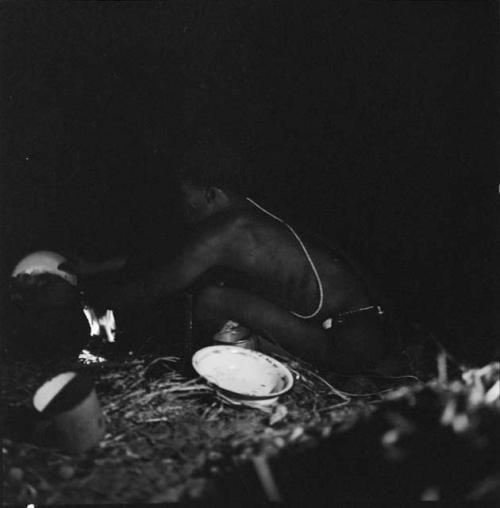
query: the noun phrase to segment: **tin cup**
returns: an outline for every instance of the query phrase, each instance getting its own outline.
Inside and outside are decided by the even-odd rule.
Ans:
[[[213,336],[215,346],[216,345],[230,345],[249,349],[256,350],[258,345],[257,341],[257,337],[252,334],[249,329],[242,326],[239,326],[229,330],[222,330]]]
[[[105,426],[103,414],[92,382],[88,377],[74,372],[65,372],[54,377],[41,386],[34,395],[33,404],[43,419],[51,422],[58,444],[67,451],[76,455],[84,453],[95,447],[101,440],[105,433]]]

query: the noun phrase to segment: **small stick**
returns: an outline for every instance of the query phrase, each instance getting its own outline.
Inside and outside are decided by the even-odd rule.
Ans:
[[[345,401],[349,401],[351,399],[345,393],[340,391],[335,388],[327,381],[322,377],[312,371],[307,372],[327,386],[330,390],[333,393]]]
[[[174,388],[164,390],[163,393],[172,393],[177,392],[194,391],[192,392],[199,391],[205,391],[208,393],[213,392],[210,388],[205,385],[192,385],[190,386],[181,386]]]
[[[268,501],[273,502],[282,502],[283,500],[278,488],[267,460],[265,456],[261,455],[259,456],[252,457],[252,461],[256,472]]]
[[[347,405],[350,404],[351,400],[347,400],[340,403],[325,407],[319,409],[318,412],[320,413],[328,411],[342,407]]]
[[[445,384],[446,383],[448,379],[447,370],[447,356],[445,351],[444,350],[439,353],[439,354],[437,358],[438,378],[438,379],[441,384]]]

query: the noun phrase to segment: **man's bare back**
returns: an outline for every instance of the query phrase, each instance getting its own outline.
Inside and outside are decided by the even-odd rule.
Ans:
[[[191,288],[195,289],[195,315],[208,334],[214,332],[228,320],[237,321],[290,352],[307,360],[344,372],[358,372],[375,365],[383,358],[386,348],[386,340],[377,312],[360,312],[338,324],[336,318],[342,313],[365,308],[375,308],[378,303],[371,301],[364,283],[348,264],[332,255],[328,250],[308,240],[243,197],[217,187],[203,188],[188,184],[183,187],[187,213],[193,218],[194,227],[190,238],[176,258],[160,270],[156,270],[135,281],[109,289],[99,296],[99,304],[114,307],[132,305],[138,301],[153,302],[162,296]],[[215,280],[208,277],[213,270],[218,274]]]

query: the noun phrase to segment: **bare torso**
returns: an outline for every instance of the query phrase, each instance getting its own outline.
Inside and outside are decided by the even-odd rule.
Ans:
[[[138,301],[151,303],[160,297],[190,288],[195,289],[198,320],[207,324],[207,337],[211,326],[219,326],[227,320],[237,321],[279,344],[288,350],[311,361],[327,364],[339,370],[350,370],[375,363],[383,357],[385,349],[384,334],[377,316],[365,314],[332,330],[324,330],[322,322],[342,312],[372,304],[363,281],[348,264],[324,247],[297,232],[311,258],[311,264],[298,240],[286,225],[250,205],[226,208],[196,224],[189,239],[174,260],[163,267],[126,284],[107,288],[99,296],[102,305],[108,301],[112,308],[133,304]],[[317,270],[324,297],[321,307],[316,313],[320,300],[319,284],[312,268],[312,262]]]
[[[216,241],[223,246],[219,269],[217,274],[226,284],[240,286],[265,298],[288,310],[304,315],[310,315],[317,309],[320,297],[318,284],[310,263],[298,241],[289,229],[283,224],[257,210],[245,209],[214,216],[214,224],[209,218],[203,225],[206,234],[210,234],[212,225]],[[314,319],[321,321],[339,312],[368,304],[368,299],[363,284],[344,262],[334,256],[326,249],[306,239],[298,232],[318,272],[324,292],[324,300],[321,310]],[[225,279],[224,267],[229,269],[228,280]]]

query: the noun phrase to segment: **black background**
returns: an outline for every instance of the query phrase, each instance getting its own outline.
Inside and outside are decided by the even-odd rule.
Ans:
[[[131,249],[160,255],[175,248],[180,232],[171,172],[183,151],[197,138],[220,139],[252,161],[250,195],[277,214],[305,222],[346,249],[367,266],[410,319],[427,324],[466,348],[479,349],[498,332],[497,259],[498,189],[496,153],[498,111],[495,107],[498,19],[496,1],[350,1],[328,2],[272,1],[177,1],[155,2],[5,2],[1,3],[2,155],[2,275],[4,281],[17,260],[30,251],[42,248],[75,250],[94,259]]]

